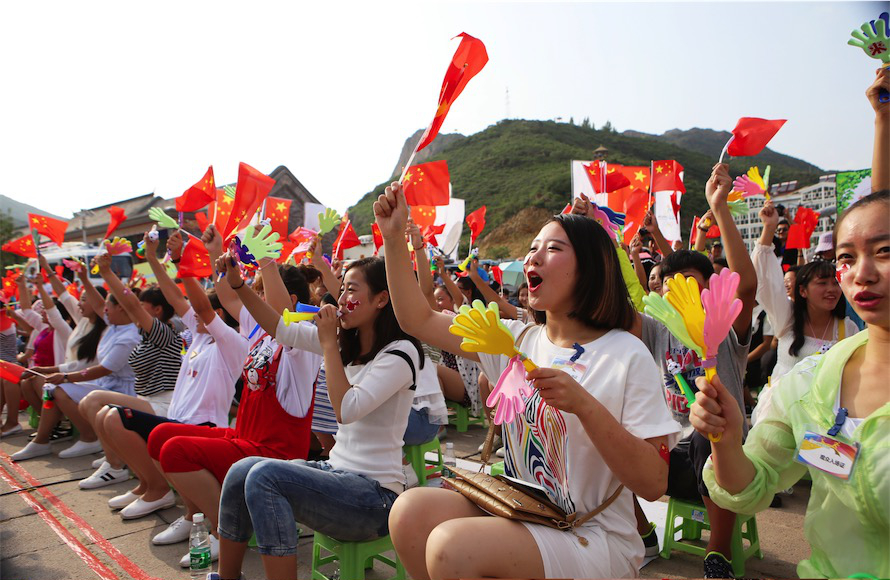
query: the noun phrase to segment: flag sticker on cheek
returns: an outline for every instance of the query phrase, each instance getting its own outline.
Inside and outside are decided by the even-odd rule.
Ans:
[[[844,275],[849,271],[849,264],[843,263],[845,264],[840,264],[836,266],[836,274],[837,282],[841,285]]]

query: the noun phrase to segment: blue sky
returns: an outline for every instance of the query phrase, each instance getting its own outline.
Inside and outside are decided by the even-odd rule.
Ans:
[[[176,2],[143,3],[5,3],[0,10],[0,68],[5,88],[0,94],[0,193],[61,215],[153,191],[167,198],[181,194],[213,164],[218,183],[235,181],[239,160],[268,172],[283,163],[324,203],[342,210],[390,175],[405,139],[432,119],[444,70],[458,42],[449,38],[464,31],[485,41],[490,64],[469,84],[451,111],[442,132],[474,133],[506,117],[531,119],[590,118],[598,127],[608,120],[620,131],[631,129],[652,133],[695,127],[729,130],[742,115],[789,119],[770,147],[827,168],[852,169],[870,166],[873,114],[864,96],[878,63],[846,44],[850,31],[887,8],[883,2],[771,3],[412,3]]]

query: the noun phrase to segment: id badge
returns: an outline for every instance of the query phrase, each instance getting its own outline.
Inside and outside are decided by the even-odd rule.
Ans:
[[[824,435],[807,429],[797,451],[796,461],[808,466],[813,467],[845,481],[850,481],[860,449],[859,443],[848,444],[828,435]]]
[[[551,364],[551,368],[565,372],[575,380],[575,381],[580,383],[583,376],[587,369],[586,366],[577,361],[572,362],[569,357],[555,356]]]

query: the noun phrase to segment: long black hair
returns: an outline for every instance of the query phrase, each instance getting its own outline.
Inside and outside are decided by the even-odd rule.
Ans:
[[[794,287],[793,314],[793,325],[794,339],[789,349],[789,353],[794,357],[798,356],[806,338],[804,333],[805,325],[809,320],[807,305],[807,298],[801,294],[801,289],[806,287],[812,281],[830,278],[834,279],[836,272],[834,263],[820,260],[806,264],[797,270]],[[846,301],[842,292],[838,289],[840,297],[837,304],[830,314],[835,318],[841,320],[845,319]]]
[[[95,322],[92,329],[85,335],[76,342],[76,352],[78,360],[87,361],[95,360],[99,342],[107,325],[101,313],[96,313]],[[108,292],[102,287],[95,288],[103,298],[106,298]]]
[[[553,217],[546,223],[555,222],[564,230],[575,253],[578,275],[574,291],[575,303],[568,317],[581,321],[590,328],[610,330],[615,328],[629,330],[635,321],[635,311],[623,280],[615,246],[603,227],[590,218],[573,214],[561,214]],[[532,310],[535,323],[542,324],[546,322],[546,312]]]
[[[416,347],[422,367],[424,358],[421,345],[418,340],[404,332],[399,325],[393,310],[392,302],[390,299],[383,308],[379,310],[374,325],[374,339],[370,350],[366,353],[362,353],[357,328],[341,329],[338,336],[341,358],[344,365],[354,363],[365,364],[373,360],[378,353],[390,343],[399,340],[408,340]],[[344,275],[354,269],[358,270],[363,274],[371,295],[376,295],[388,289],[384,259],[377,257],[369,257],[352,262],[345,270]]]
[[[160,306],[162,309],[162,313],[159,319],[163,322],[168,323],[175,313],[173,307],[169,303],[158,286],[150,286],[142,291],[139,296],[140,302],[146,302],[153,306]]]
[[[486,304],[487,301],[484,296],[473,281],[467,276],[463,277],[459,277],[456,283],[460,290],[469,290],[471,293],[470,303],[474,302],[475,300],[479,300]]]

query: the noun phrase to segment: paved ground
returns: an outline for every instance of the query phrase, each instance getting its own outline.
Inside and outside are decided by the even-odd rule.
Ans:
[[[150,538],[183,513],[179,506],[139,520],[124,521],[105,506],[108,499],[131,488],[133,482],[125,482],[97,490],[82,491],[76,482],[92,473],[90,465],[97,455],[65,460],[52,455],[15,464],[7,457],[25,445],[29,428],[23,434],[4,438],[0,444],[0,578],[11,580],[86,580],[98,577],[104,580],[144,580],[189,578],[187,570],[179,568],[177,562],[187,550],[187,543],[161,547],[151,545]],[[781,509],[771,509],[757,518],[764,559],[750,561],[746,571],[748,577],[795,577],[795,565],[808,551],[802,535],[803,516],[809,493],[807,484],[798,484],[791,496],[783,496],[784,504]],[[658,558],[643,568],[641,575],[647,578],[685,578],[702,576],[701,560],[676,552],[670,560]],[[454,441],[457,457],[472,460],[479,460],[476,449],[484,437],[484,429],[473,427],[463,435],[449,428],[448,441]],[[299,578],[310,578],[311,531],[304,529],[299,550]],[[249,550],[243,570],[249,579],[264,578],[259,555]],[[667,500],[643,506],[650,518],[663,528]],[[385,569],[378,565],[367,577],[371,579],[387,578]],[[66,442],[53,446],[56,453],[72,443]]]

